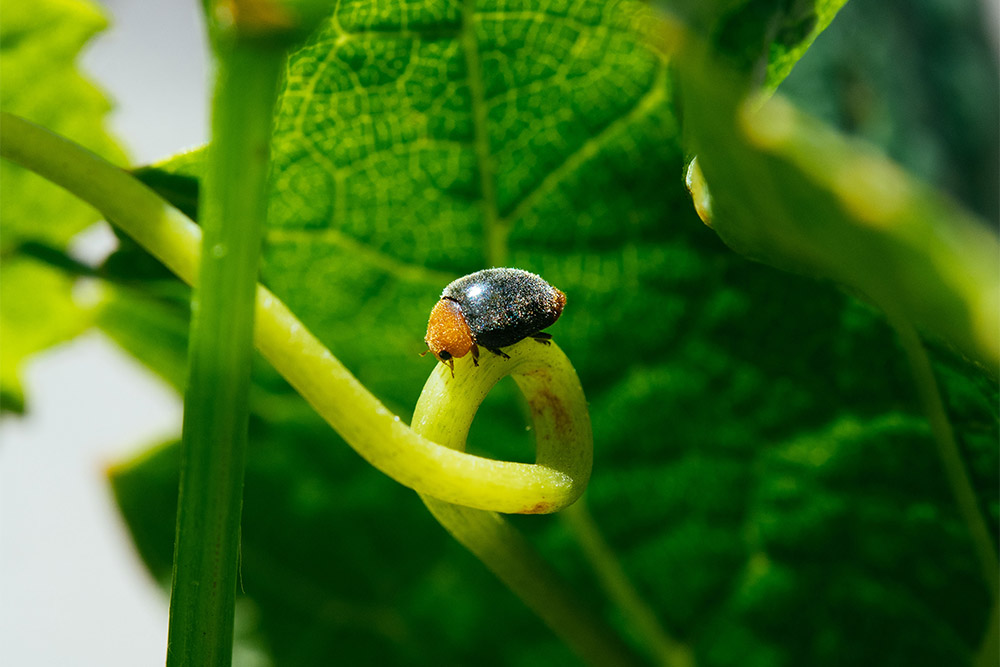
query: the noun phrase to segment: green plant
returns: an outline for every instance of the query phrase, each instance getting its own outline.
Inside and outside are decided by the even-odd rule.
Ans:
[[[11,368],[19,358],[96,323],[179,388],[184,382],[185,332],[190,294],[157,260],[188,284],[201,281],[187,386],[181,510],[174,556],[179,446],[172,442],[112,470],[111,483],[145,561],[157,577],[175,571],[170,661],[228,662],[239,543],[243,589],[259,613],[256,631],[277,664],[552,664],[568,660],[567,646],[597,665],[647,660],[669,665],[989,664],[996,652],[998,245],[994,230],[878,154],[771,95],[843,2],[666,2],[667,15],[634,1],[409,3],[374,1],[335,4],[310,19],[295,19],[310,3],[210,3],[218,70],[212,148],[129,173],[11,114],[22,115],[119,159],[98,127],[103,105],[86,85],[61,85],[59,95],[85,97],[86,109],[30,94],[39,77],[10,78],[38,67],[38,52],[63,54],[58,72],[76,84],[71,58],[97,22],[84,8],[71,17],[59,3],[4,7],[4,63],[0,151],[91,204],[132,238],[95,271],[72,263],[61,249],[92,216],[3,162],[3,395],[9,408],[22,402]],[[455,380],[437,364],[407,428],[407,417],[430,364],[417,356],[428,310],[452,278],[490,264],[535,269],[570,296],[552,349],[527,341],[509,350],[513,359],[458,363]],[[421,493],[432,514],[558,633],[564,645],[441,533],[417,498],[382,473]],[[106,279],[110,295],[96,310],[82,313],[64,296],[75,272]],[[538,431],[538,465],[519,463],[528,447],[513,385],[494,382],[513,372]],[[586,498],[549,520],[492,513],[556,512],[578,499],[590,473],[590,420],[597,459]],[[183,583],[211,569],[220,593]],[[254,341],[271,368],[248,360],[254,294]],[[258,234],[264,237],[259,286],[254,286]],[[372,465],[354,457],[317,414]],[[208,523],[184,518],[211,508]]]

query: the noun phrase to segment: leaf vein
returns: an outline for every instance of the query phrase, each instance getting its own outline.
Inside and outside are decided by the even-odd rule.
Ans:
[[[272,228],[266,232],[266,239],[269,244],[286,243],[306,243],[310,244],[323,243],[345,250],[353,256],[405,281],[431,284],[438,286],[445,285],[456,279],[457,275],[447,272],[433,270],[422,265],[403,261],[335,229],[328,228],[318,229],[302,229]]]
[[[480,180],[481,199],[481,208],[483,216],[485,259],[486,265],[499,266],[504,265],[506,254],[506,236],[500,226],[496,191],[495,166],[489,143],[488,109],[486,104],[478,42],[476,34],[475,0],[465,0],[462,12],[462,32],[461,41],[465,55],[473,121],[475,150]]]
[[[550,171],[535,189],[526,194],[511,212],[497,222],[501,225],[508,228],[516,222],[542,198],[557,187],[567,176],[581,167],[598,154],[611,138],[631,125],[639,118],[648,113],[666,98],[666,83],[667,71],[666,62],[662,60],[652,86],[628,112],[610,123],[596,135],[585,142],[565,159],[559,166]]]

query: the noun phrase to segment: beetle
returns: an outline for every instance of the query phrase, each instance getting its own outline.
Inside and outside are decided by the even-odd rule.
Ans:
[[[554,323],[560,317],[566,302],[566,295],[536,274],[513,268],[491,268],[470,274],[456,280],[445,287],[439,300],[430,313],[425,343],[438,360],[448,365],[454,375],[454,358],[460,358],[471,352],[474,364],[478,365],[479,346],[505,358],[510,358],[500,349],[530,337],[545,343],[551,341],[551,335],[541,331]]]

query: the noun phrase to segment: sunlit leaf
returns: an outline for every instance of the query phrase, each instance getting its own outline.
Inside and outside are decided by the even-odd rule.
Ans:
[[[18,409],[22,398],[17,369],[25,357],[79,333],[90,324],[91,314],[70,299],[72,280],[51,265],[24,258],[23,245],[36,242],[58,254],[74,234],[100,218],[94,210],[79,202],[74,196],[7,161],[0,161],[0,254],[0,281],[5,285],[0,322],[3,327],[3,370],[0,380],[4,408]],[[122,153],[105,131],[104,118],[111,107],[101,92],[78,71],[76,63],[81,48],[107,24],[93,3],[75,0],[44,0],[30,3],[6,0],[0,3],[0,81],[0,109],[25,117],[69,138],[116,162],[123,162]]]

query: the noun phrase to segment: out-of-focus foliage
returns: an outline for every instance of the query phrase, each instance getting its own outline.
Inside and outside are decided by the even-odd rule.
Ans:
[[[777,97],[756,110],[755,100],[739,95],[746,82],[706,59],[693,65],[678,65],[683,74],[687,134],[698,161],[693,180],[704,178],[711,193],[709,223],[732,248],[748,256],[809,275],[835,280],[875,303],[897,321],[907,321],[947,341],[986,367],[994,370],[1000,362],[1000,282],[1000,245],[995,232],[947,199],[913,179],[870,147],[846,140]]]
[[[695,216],[683,184],[682,121],[670,62],[643,38],[641,6],[628,2],[480,2],[471,14],[456,2],[348,2],[291,60],[277,118],[274,184],[263,278],[371,389],[406,418],[433,360],[419,357],[428,312],[448,279],[495,262],[537,271],[568,294],[568,306],[552,332],[576,366],[590,401],[595,434],[595,470],[586,500],[625,570],[668,631],[693,648],[699,665],[966,665],[982,638],[989,604],[965,527],[957,514],[895,338],[877,311],[828,285],[749,261],[731,251]],[[415,496],[371,469],[265,369],[258,369],[248,462],[241,567],[245,629],[268,648],[276,664],[567,665],[572,656],[537,620],[434,524]],[[106,322],[117,338],[175,382],[187,310],[169,281],[149,270],[141,255],[124,248],[110,263],[155,293],[119,293]],[[141,554],[158,577],[169,575],[177,481],[177,447],[167,445],[113,470],[112,483]],[[955,427],[984,511],[997,525],[997,384],[945,351],[938,366]],[[643,649],[606,600],[559,517],[514,518],[590,603]],[[484,405],[473,428],[471,449],[504,458],[528,459],[529,438],[511,387],[499,387]],[[812,198],[793,171],[789,189],[766,193],[778,207],[786,197]],[[814,36],[803,29],[765,57],[772,64]],[[838,3],[790,3],[787,23]],[[729,2],[733,11],[767,3]]]
[[[903,172],[869,146],[842,137],[779,98],[764,103],[755,97],[754,76],[734,68],[727,57],[713,53],[712,43],[696,35],[686,37],[685,46],[676,61],[684,103],[686,146],[698,156],[692,179],[699,187],[697,197],[702,199],[705,181],[711,192],[709,222],[731,248],[775,265],[836,281],[876,303],[896,321],[908,321],[944,339],[994,372],[1000,360],[1000,285],[1000,243],[995,232],[951,202]]]
[[[916,177],[945,190],[996,228],[1000,223],[1000,81],[996,53],[990,41],[986,3],[939,0],[892,0],[885,2],[855,2],[845,5],[834,28],[826,32],[783,84],[780,90],[802,109],[853,135],[878,145]]]
[[[17,370],[25,357],[78,334],[92,322],[91,304],[80,304],[71,297],[72,276],[63,271],[74,263],[63,254],[70,237],[98,219],[97,213],[57,187],[5,160],[0,163],[0,298],[0,326],[3,342],[0,346],[0,407],[5,410],[21,410],[23,398]],[[30,3],[6,0],[0,3],[0,81],[0,109],[25,117],[69,138],[110,159],[121,163],[123,155],[105,131],[103,122],[110,105],[102,93],[76,69],[75,62],[82,47],[107,24],[93,3],[76,0],[42,0]]]

